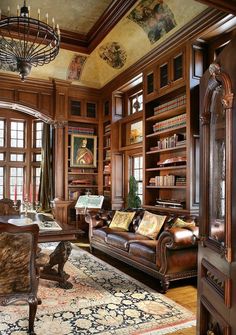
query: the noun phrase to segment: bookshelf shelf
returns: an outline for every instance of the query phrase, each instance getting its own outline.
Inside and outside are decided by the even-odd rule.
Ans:
[[[147,118],[146,121],[149,122],[165,120],[165,119],[176,116],[185,112],[186,110],[186,106],[184,105],[170,110],[168,110],[166,111],[152,116]]]
[[[96,175],[99,173],[93,172],[68,172],[68,175]]]
[[[85,185],[81,184],[79,185],[68,185],[69,188],[98,188],[98,186],[97,185],[83,184]]]
[[[81,117],[75,117],[69,121],[66,130],[67,135],[65,138],[65,149],[66,160],[65,173],[66,177],[65,186],[65,200],[77,200],[79,196],[85,194],[88,188],[92,194],[98,194],[98,168],[93,166],[89,167],[85,167],[71,166],[72,148],[73,147],[72,142],[73,135],[89,136],[87,135],[98,136],[98,121],[94,122],[90,122],[88,118],[83,118],[83,123]]]
[[[178,213],[183,214],[188,214],[188,210],[181,208],[176,209],[178,208],[176,208],[160,206],[144,205],[143,206],[144,208],[148,210],[148,209],[151,210],[161,211],[173,213],[177,213],[175,212],[178,211]]]
[[[186,186],[153,186],[147,185],[146,188],[149,189],[186,189]]]
[[[184,146],[178,146],[170,148],[163,149],[153,150],[146,152],[147,155],[155,154],[157,153],[164,152],[177,151],[181,151],[187,148],[186,145],[182,145]]]
[[[173,127],[173,128],[161,131],[156,132],[146,135],[146,138],[156,137],[162,135],[174,134],[177,131],[184,130],[186,129],[186,125],[182,125],[182,126]]]
[[[171,54],[167,54],[157,61],[151,72],[144,72],[144,90],[146,94],[144,113],[144,153],[144,200],[143,207],[155,211],[163,211],[167,213],[196,214],[198,210],[198,203],[195,195],[200,193],[196,190],[198,165],[199,159],[199,147],[194,147],[197,142],[194,137],[199,131],[198,90],[193,89],[199,85],[199,79],[192,79],[190,69],[192,69],[194,56],[191,49],[187,47],[181,48],[176,48]],[[157,199],[164,199],[169,202],[176,201],[184,205],[170,207],[170,205],[158,205]]]
[[[175,166],[164,167],[154,168],[147,168],[146,170],[147,172],[158,171],[173,170],[185,169],[187,168],[186,165],[177,165]]]

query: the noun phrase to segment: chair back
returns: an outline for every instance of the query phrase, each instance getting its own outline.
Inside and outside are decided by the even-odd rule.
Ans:
[[[36,294],[38,285],[38,281],[35,263],[38,238],[39,229],[37,225],[26,225],[18,226],[4,223],[0,223],[0,256],[1,262],[0,269],[1,267],[0,276],[0,297],[4,297],[8,303],[15,300],[26,300],[30,293]]]
[[[19,200],[17,200],[16,205],[16,207],[14,207],[14,203],[13,200],[6,198],[0,200],[0,215],[12,215],[19,214],[19,210],[21,203],[21,201]]]

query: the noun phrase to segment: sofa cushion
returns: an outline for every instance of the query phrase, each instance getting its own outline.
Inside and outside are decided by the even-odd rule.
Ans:
[[[172,227],[185,228],[191,227],[195,226],[195,221],[193,220],[186,220],[186,221],[179,218],[177,218],[172,225]]]
[[[129,227],[130,224],[135,214],[135,212],[124,212],[116,211],[111,223],[109,226],[111,228],[121,228],[127,231],[128,231]]]
[[[156,239],[165,221],[166,217],[167,216],[163,216],[151,213],[147,211],[145,211],[144,215],[140,224],[136,232],[141,235],[146,236],[152,239]]]
[[[104,227],[96,229],[93,230],[93,238],[97,239],[98,240],[102,240],[100,241],[106,242],[107,235],[112,232],[117,231],[117,232],[121,231],[125,232],[125,230],[124,229],[120,229],[118,228],[115,230],[110,228],[106,226],[104,226]]]
[[[129,244],[129,254],[132,256],[147,260],[148,261],[154,263],[155,263],[156,259],[156,248],[157,242],[156,240],[152,240],[148,239],[146,240],[134,241],[130,241]],[[140,235],[136,234],[136,237]]]
[[[128,251],[129,247],[129,242],[140,240],[144,240],[145,238],[144,236],[135,234],[136,233],[129,232],[115,231],[110,232],[112,233],[107,234],[106,240],[107,244],[111,245],[115,247],[123,250]],[[148,240],[147,236],[146,239]]]

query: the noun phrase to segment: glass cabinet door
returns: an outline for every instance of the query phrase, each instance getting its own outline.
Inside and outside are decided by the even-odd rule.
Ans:
[[[209,161],[210,165],[209,178],[209,238],[216,240],[222,244],[224,242],[225,230],[225,222],[226,200],[225,193],[226,195],[226,123],[226,119],[225,110],[222,105],[222,99],[224,95],[224,92],[221,86],[214,90],[212,97],[210,108],[210,146],[210,152]]]

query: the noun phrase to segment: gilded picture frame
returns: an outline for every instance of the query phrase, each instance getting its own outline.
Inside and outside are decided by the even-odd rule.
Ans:
[[[89,168],[93,168],[97,167],[97,136],[84,134],[72,134],[71,137],[71,141],[70,162],[70,166],[72,167]]]

